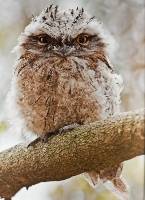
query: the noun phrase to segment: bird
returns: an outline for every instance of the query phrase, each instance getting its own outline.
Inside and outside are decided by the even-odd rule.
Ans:
[[[91,16],[82,8],[62,10],[59,6],[51,5],[46,8],[37,16],[32,18],[32,21],[26,27],[24,31],[19,37],[17,45],[14,50],[17,54],[17,58],[13,68],[13,74],[11,86],[9,94],[10,108],[14,110],[14,121],[20,124],[25,135],[32,133],[43,140],[59,131],[94,122],[98,120],[105,119],[119,112],[120,108],[120,96],[122,89],[122,77],[116,71],[110,60],[110,44],[108,40],[109,37],[105,31],[101,23],[93,16]],[[95,170],[87,173],[93,185],[97,184],[99,179],[104,181],[110,180],[118,190],[125,192],[126,188],[120,177],[122,169],[122,164],[111,169],[107,169],[96,173]]]

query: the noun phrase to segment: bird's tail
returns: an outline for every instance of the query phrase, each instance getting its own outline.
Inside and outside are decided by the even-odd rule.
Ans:
[[[113,167],[115,168],[110,169],[102,170],[98,173],[94,171],[88,172],[90,173],[85,173],[85,176],[92,187],[97,188],[101,185],[103,184],[104,186],[116,196],[117,196],[118,200],[128,200],[129,198],[128,186],[126,182],[122,176],[121,177],[122,167],[123,167],[122,162],[120,165]]]
[[[126,182],[123,178],[124,177],[119,177],[121,178],[114,178],[114,179],[110,181],[106,181],[104,184],[104,186],[116,196],[117,196],[118,200],[129,200],[129,195],[128,186]]]

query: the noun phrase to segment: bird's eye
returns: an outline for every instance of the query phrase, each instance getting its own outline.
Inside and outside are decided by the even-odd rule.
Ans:
[[[89,35],[86,34],[83,34],[79,35],[76,39],[77,43],[80,45],[87,45],[89,40]]]
[[[43,44],[47,44],[48,42],[48,37],[45,35],[43,35],[39,37],[39,43],[43,45]]]

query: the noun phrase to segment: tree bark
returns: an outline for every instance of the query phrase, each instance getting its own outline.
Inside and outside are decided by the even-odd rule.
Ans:
[[[47,143],[43,143],[39,140],[32,146],[28,147],[24,144],[16,146],[12,148],[0,153],[0,196],[7,199],[11,198],[15,193],[23,187],[28,187],[40,182],[51,181],[59,181],[94,169],[98,172],[103,169],[109,168],[124,161],[140,155],[144,155],[144,142],[145,134],[144,125],[145,121],[144,114],[144,110],[141,111],[124,113],[117,116],[114,116],[108,119],[100,121],[87,125],[78,127],[72,131],[52,136],[49,138]]]

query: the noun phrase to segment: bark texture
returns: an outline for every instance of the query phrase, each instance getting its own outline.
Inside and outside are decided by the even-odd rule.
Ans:
[[[140,155],[144,155],[144,144],[145,132],[144,125],[145,121],[144,114],[144,109],[143,111],[124,113],[106,120],[100,121],[87,125],[79,127],[72,131],[56,135],[50,137],[47,143],[43,143],[39,140],[32,146],[28,147],[24,144],[16,146],[12,148],[0,153],[0,196],[7,199],[11,198],[15,193],[23,187],[28,187],[40,182],[51,181],[57,181],[69,178],[69,177],[80,174],[86,171],[89,171],[95,169],[99,170],[111,167],[124,161]]]

